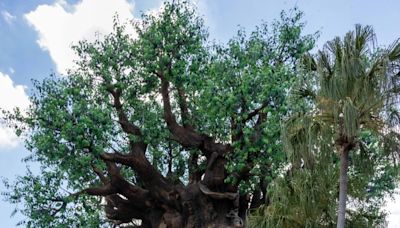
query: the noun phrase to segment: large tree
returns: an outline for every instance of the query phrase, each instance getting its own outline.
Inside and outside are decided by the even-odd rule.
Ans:
[[[144,15],[142,21],[134,23],[135,39],[126,34],[123,26],[116,22],[113,33],[93,43],[82,42],[75,47],[78,54],[77,68],[64,77],[51,77],[41,82],[36,82],[30,108],[25,115],[18,112],[7,115],[11,124],[16,124],[17,133],[26,135],[26,145],[32,155],[26,159],[40,163],[40,171],[30,171],[14,183],[6,183],[12,190],[5,195],[13,203],[23,202],[24,206],[18,210],[28,217],[24,223],[29,227],[98,227],[108,223],[147,227],[244,227],[247,209],[259,207],[267,201],[267,187],[285,158],[280,137],[280,119],[287,114],[286,96],[297,71],[296,64],[299,58],[313,47],[314,36],[302,36],[301,12],[293,11],[291,18],[285,14],[269,28],[264,24],[248,36],[243,30],[225,46],[208,44],[206,31],[201,20],[187,3],[165,3],[162,11],[155,15]]]

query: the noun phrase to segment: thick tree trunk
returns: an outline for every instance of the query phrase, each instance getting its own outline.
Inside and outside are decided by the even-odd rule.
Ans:
[[[239,200],[236,193],[221,193],[213,192],[203,185],[198,183],[196,183],[179,190],[179,195],[174,208],[167,205],[155,204],[151,207],[147,209],[143,209],[145,212],[142,218],[142,223],[141,227],[152,228],[221,228],[227,227],[234,228],[240,228],[244,227],[243,221],[238,215],[238,207]]]
[[[349,154],[349,150],[345,147],[343,147],[341,151],[340,160],[340,181],[339,198],[338,211],[337,228],[344,228],[346,219],[345,220],[346,208],[347,195],[348,179],[347,174],[348,170]]]
[[[152,181],[142,185],[147,189],[133,185],[123,178],[117,165],[112,162],[117,161],[128,164],[126,160],[131,157],[120,154],[106,154],[105,152],[102,156],[106,161],[108,174],[110,178],[106,178],[101,172],[97,172],[105,184],[99,187],[95,187],[86,189],[82,192],[91,195],[104,196],[106,200],[107,204],[105,208],[106,216],[116,224],[127,224],[136,220],[142,220],[142,227],[171,228],[206,228],[223,227],[240,228],[244,227],[244,216],[240,217],[240,214],[245,215],[248,208],[248,201],[242,203],[237,190],[231,189],[229,185],[223,183],[218,185],[220,179],[225,176],[224,171],[221,167],[224,159],[214,155],[214,165],[209,164],[208,170],[204,176],[204,180],[197,182],[190,183],[186,186],[179,182],[177,183],[170,182],[167,178],[156,176],[149,168],[148,173],[142,172],[138,172],[146,181]],[[132,164],[136,166],[145,166],[147,163],[138,163],[132,159]],[[133,159],[140,159],[144,160],[143,157],[137,156]],[[159,182],[151,180],[158,177]],[[138,167],[136,170],[141,171]],[[208,180],[209,184],[205,181]]]
[[[205,170],[198,169],[199,155],[195,154],[191,155],[189,171],[189,183],[185,186],[181,181],[174,181],[164,176],[149,161],[146,156],[147,145],[143,139],[143,135],[139,127],[130,122],[123,108],[120,99],[122,91],[110,87],[109,91],[114,98],[114,105],[118,113],[118,119],[123,131],[140,139],[139,141],[129,140],[130,149],[129,153],[101,153],[101,159],[107,163],[107,177],[103,175],[101,170],[93,170],[103,182],[103,186],[88,189],[84,192],[93,195],[101,195],[107,199],[106,216],[117,224],[127,224],[136,220],[142,220],[142,227],[171,228],[215,228],[219,227],[240,228],[244,227],[246,213],[249,207],[249,195],[239,196],[238,185],[225,183],[228,174],[225,168],[226,162],[225,155],[233,151],[233,146],[219,142],[212,137],[196,131],[194,127],[189,124],[188,118],[190,117],[183,88],[178,88],[179,100],[179,105],[181,112],[182,124],[177,122],[170,100],[170,83],[166,78],[163,72],[155,72],[161,82],[160,90],[163,100],[164,118],[172,139],[188,150],[197,149],[206,158],[207,164]],[[130,167],[141,181],[135,185],[124,179],[116,163]],[[245,180],[251,168],[247,168],[239,173],[238,180]],[[256,127],[256,132],[265,117],[260,112]],[[256,133],[253,140],[258,141],[260,136]],[[172,166],[169,166],[169,174],[172,174]]]

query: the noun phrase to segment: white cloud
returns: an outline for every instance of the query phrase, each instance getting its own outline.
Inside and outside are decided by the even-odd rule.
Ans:
[[[0,148],[13,148],[17,146],[19,142],[19,140],[12,129],[4,127],[0,127]]]
[[[399,208],[400,202],[400,196],[398,193],[392,201],[392,199],[388,199],[388,203],[385,209],[389,212],[389,214],[387,218],[389,225],[388,223],[388,228],[399,228],[400,226],[400,206]]]
[[[81,40],[94,41],[99,33],[103,35],[108,34],[112,31],[113,21],[113,16],[118,13],[120,21],[124,22],[129,20],[133,20],[133,13],[134,5],[133,1],[125,0],[80,0],[77,4],[73,5],[68,4],[65,0],[56,0],[54,4],[50,5],[40,5],[34,10],[25,15],[25,17],[30,25],[32,25],[39,35],[37,42],[41,48],[48,51],[59,73],[65,74],[66,70],[75,67],[73,62],[77,57],[71,47],[74,44]],[[200,15],[205,16],[206,24],[211,25],[206,4],[199,0],[191,0],[199,9]],[[148,13],[157,14],[162,8],[161,0],[158,8],[149,10]],[[133,30],[129,25],[126,29],[131,29],[129,33],[133,35]]]
[[[14,68],[10,67],[9,70],[10,73],[12,74],[16,73],[15,72]]]
[[[73,60],[77,59],[75,53],[71,50],[71,46],[81,40],[85,39],[91,41],[95,40],[98,33],[105,35],[112,31],[113,23],[113,16],[118,12],[119,18],[122,22],[133,19],[133,9],[134,5],[125,0],[83,0],[74,5],[69,5],[65,0],[59,0],[51,5],[40,5],[33,11],[24,16],[35,29],[39,35],[38,43],[40,47],[48,51],[51,57],[54,62],[59,73],[66,73],[67,69],[73,68],[74,65]]]
[[[1,13],[1,14],[3,18],[7,24],[11,25],[16,18],[16,17],[7,11],[5,10],[4,9]]]
[[[29,106],[29,100],[27,95],[25,91],[26,87],[21,85],[14,85],[12,79],[7,75],[0,72],[0,109],[8,111],[12,111],[14,108],[18,107],[23,110]],[[18,145],[18,137],[14,134],[13,130],[4,126],[0,125],[0,147],[14,147]]]

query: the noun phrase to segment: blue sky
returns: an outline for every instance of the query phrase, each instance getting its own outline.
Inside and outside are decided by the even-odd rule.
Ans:
[[[72,60],[74,56],[69,51],[69,46],[80,39],[94,39],[95,30],[105,34],[110,30],[113,15],[117,11],[122,19],[138,18],[142,11],[158,10],[162,0],[6,0],[0,0],[0,108],[10,109],[14,106],[26,107],[27,103],[26,95],[30,93],[31,79],[36,79],[40,80],[54,72],[59,74],[65,73],[65,69],[73,65]],[[206,24],[209,28],[211,38],[221,42],[225,42],[236,33],[239,25],[250,31],[263,21],[269,22],[278,17],[281,10],[296,6],[305,12],[305,18],[307,22],[306,33],[321,31],[318,47],[335,36],[341,36],[357,23],[373,25],[380,45],[388,45],[400,36],[398,25],[400,18],[400,1],[392,0],[373,1],[369,0],[338,0],[334,1],[320,0],[288,0],[284,1],[262,0],[196,0],[201,15],[204,15]],[[17,140],[10,131],[0,126],[0,175],[13,180],[17,174],[23,174],[26,166],[20,161],[27,153],[21,142]],[[0,219],[2,223],[1,227],[13,227],[20,217],[10,218],[10,214],[15,206],[0,202]],[[390,216],[390,227],[400,227],[400,205],[397,209],[392,201],[387,208],[398,216]],[[0,185],[0,191],[4,191],[4,186]]]

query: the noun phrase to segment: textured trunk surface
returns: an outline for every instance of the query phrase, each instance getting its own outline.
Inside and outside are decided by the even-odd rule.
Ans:
[[[348,179],[347,174],[348,170],[349,150],[344,148],[341,153],[340,160],[340,183],[339,196],[338,213],[337,228],[344,228],[346,219],[345,220],[346,208],[347,195]]]
[[[164,228],[213,228],[226,227],[239,228],[244,227],[244,220],[238,216],[238,198],[232,198],[233,194],[231,196],[223,195],[214,195],[215,193],[204,189],[198,184],[192,184],[181,191],[177,197],[179,197],[177,201],[179,205],[174,205],[174,207],[179,209],[173,209],[167,205],[157,205],[146,212],[145,219],[142,220],[142,227],[151,228],[149,227]]]
[[[107,218],[111,220],[117,225],[130,223],[133,221],[142,220],[141,227],[170,228],[203,228],[226,227],[239,228],[244,227],[245,216],[250,205],[259,206],[265,197],[266,185],[261,183],[258,187],[260,192],[253,197],[251,203],[249,194],[239,196],[239,181],[249,180],[251,168],[251,164],[234,174],[240,180],[235,184],[225,183],[228,174],[225,168],[227,162],[226,156],[233,151],[233,147],[229,144],[220,143],[214,138],[195,130],[185,119],[189,118],[189,112],[183,89],[178,87],[179,103],[183,124],[179,123],[172,109],[170,94],[170,83],[162,72],[155,72],[161,83],[160,91],[162,96],[164,115],[164,119],[170,133],[171,139],[180,144],[182,148],[189,150],[197,149],[200,154],[192,154],[189,160],[189,183],[184,183],[174,176],[172,165],[173,154],[169,152],[169,168],[168,173],[165,177],[146,157],[147,145],[140,127],[129,121],[128,115],[124,111],[121,100],[122,92],[119,88],[113,89],[111,85],[109,91],[114,99],[114,106],[118,114],[118,120],[122,129],[126,134],[136,136],[139,140],[129,140],[129,153],[122,153],[118,152],[110,153],[104,152],[100,156],[107,166],[107,178],[98,167],[92,167],[103,183],[102,186],[88,188],[82,191],[90,195],[105,196],[107,203],[105,210]],[[121,174],[118,164],[130,167],[136,174],[136,184],[132,183]],[[260,113],[256,125],[254,143],[258,141],[261,124],[265,115]],[[206,165],[205,169],[199,167],[199,155],[206,159]],[[241,137],[236,137],[236,141],[242,141]]]

